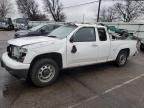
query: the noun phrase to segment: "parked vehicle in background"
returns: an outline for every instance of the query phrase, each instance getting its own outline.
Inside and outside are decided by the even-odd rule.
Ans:
[[[36,26],[28,30],[21,30],[16,32],[15,34],[15,38],[27,37],[34,36],[43,36],[47,35],[53,30],[61,26],[60,24],[43,24]]]
[[[34,85],[41,87],[46,86],[51,84],[56,80],[59,75],[60,70],[63,69],[82,66],[112,61],[114,61],[116,65],[120,67],[125,65],[127,63],[127,59],[129,56],[133,56],[137,52],[136,43],[138,43],[134,40],[111,40],[110,38],[106,27],[98,25],[76,24],[69,24],[62,26],[52,31],[47,37],[45,36],[32,37],[22,38],[10,40],[8,42],[9,46],[7,48],[7,52],[5,52],[2,56],[2,67],[4,67],[13,75],[19,78],[23,78],[25,79],[30,78]]]
[[[137,47],[140,51],[144,52],[144,38],[141,38],[133,35],[129,35],[127,38],[127,40],[131,39],[132,40],[137,40]]]
[[[14,26],[12,22],[11,18],[0,18],[0,29],[7,30],[14,30]]]
[[[140,50],[144,52],[144,39],[141,39],[140,44]]]
[[[137,32],[131,32],[125,29],[120,29],[114,26],[109,26],[102,24],[102,25],[106,26],[109,32],[109,34],[111,37],[111,39],[122,40],[136,40],[137,42],[137,49],[141,49],[142,51],[143,44],[142,43],[142,39],[139,37],[135,36],[135,33]]]
[[[18,18],[13,20],[14,24],[14,27],[15,31],[22,30],[27,30],[29,27],[28,22],[29,22],[27,18]]]
[[[127,33],[128,35],[128,30],[124,29],[120,29],[115,27],[116,26],[107,26],[108,30],[112,31],[120,35],[121,36],[122,36]]]

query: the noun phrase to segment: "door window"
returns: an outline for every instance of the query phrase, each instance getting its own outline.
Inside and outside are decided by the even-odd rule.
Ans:
[[[93,27],[83,27],[85,28],[81,28],[74,34],[73,38],[73,42],[83,42],[96,41],[95,28]]]
[[[107,37],[106,32],[104,28],[98,28],[99,40],[102,41],[107,41]]]

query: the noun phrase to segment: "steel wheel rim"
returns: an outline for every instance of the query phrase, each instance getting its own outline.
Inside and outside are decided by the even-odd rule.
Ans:
[[[121,65],[125,64],[126,60],[126,54],[125,56],[124,54],[120,56],[120,63]]]
[[[38,78],[41,82],[45,83],[50,81],[50,79],[51,81],[55,74],[55,67],[52,65],[48,64],[43,66],[39,69],[38,74]]]

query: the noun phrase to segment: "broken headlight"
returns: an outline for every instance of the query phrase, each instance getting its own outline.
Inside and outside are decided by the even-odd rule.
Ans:
[[[18,61],[23,62],[24,59],[26,55],[27,51],[27,49],[25,48],[20,47],[11,45],[9,46],[8,46],[7,50],[9,57],[10,57]]]
[[[25,48],[18,48],[18,53],[19,53],[18,57],[18,61],[23,62],[27,52],[27,49]]]

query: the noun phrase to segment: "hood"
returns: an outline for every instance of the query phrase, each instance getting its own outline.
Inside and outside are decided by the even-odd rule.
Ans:
[[[14,39],[8,41],[8,44],[11,44],[17,46],[22,46],[29,45],[37,43],[46,42],[50,43],[54,43],[54,42],[59,40],[59,39],[47,37],[42,36],[38,36],[36,37],[26,37],[22,38]]]
[[[23,35],[29,34],[30,30],[19,30],[21,31],[17,31],[16,34]]]

